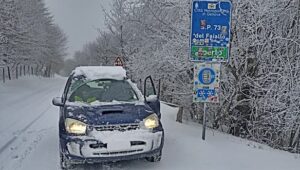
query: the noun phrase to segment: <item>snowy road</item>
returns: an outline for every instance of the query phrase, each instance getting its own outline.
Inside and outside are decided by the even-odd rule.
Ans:
[[[0,170],[59,170],[58,145],[58,108],[51,105],[52,98],[61,94],[66,80],[62,78],[47,79],[31,78],[24,78],[21,80],[8,81],[7,84],[0,84],[0,121]],[[163,105],[162,108],[162,117],[166,135],[162,161],[158,163],[151,163],[144,160],[127,161],[103,165],[83,166],[76,169],[87,169],[91,170],[95,169],[126,170],[154,169],[161,170],[172,170],[176,169],[181,170],[195,170],[199,169],[204,170],[298,170],[300,166],[300,156],[272,149],[268,147],[210,130],[207,131],[207,141],[201,141],[201,125],[191,123],[179,124],[174,121],[176,116],[176,109]]]

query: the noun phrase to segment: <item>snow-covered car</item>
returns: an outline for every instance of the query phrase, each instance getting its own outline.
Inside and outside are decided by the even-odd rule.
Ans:
[[[62,97],[55,97],[52,102],[55,106],[60,106],[59,129],[60,149],[61,165],[62,169],[68,169],[77,164],[91,163],[112,162],[123,160],[146,158],[149,161],[153,162],[160,161],[162,152],[164,137],[164,132],[160,119],[161,115],[160,110],[160,104],[151,76],[147,77],[144,82],[144,96],[136,85],[126,78],[126,72],[122,67],[108,66],[88,66],[84,67],[77,67],[71,74],[66,84]]]

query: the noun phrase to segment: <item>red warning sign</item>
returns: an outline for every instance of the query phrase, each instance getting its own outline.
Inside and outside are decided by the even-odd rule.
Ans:
[[[117,57],[114,63],[115,66],[122,66],[123,68],[124,64],[121,58],[119,57]]]

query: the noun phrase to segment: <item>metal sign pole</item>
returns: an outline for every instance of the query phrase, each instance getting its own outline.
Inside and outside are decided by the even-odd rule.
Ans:
[[[203,120],[203,125],[202,136],[202,140],[205,140],[206,128],[206,103],[204,103],[204,107]]]

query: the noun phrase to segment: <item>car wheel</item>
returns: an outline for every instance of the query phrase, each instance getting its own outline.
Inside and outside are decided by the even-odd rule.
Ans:
[[[69,170],[74,169],[74,165],[72,165],[66,156],[61,153],[60,154],[60,161],[61,169],[64,170]]]
[[[146,157],[146,159],[147,161],[152,162],[159,162],[161,160],[162,152],[161,150],[159,153],[160,154],[154,155],[156,156]]]

